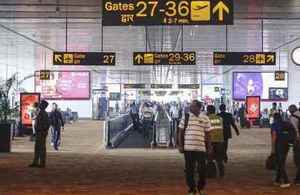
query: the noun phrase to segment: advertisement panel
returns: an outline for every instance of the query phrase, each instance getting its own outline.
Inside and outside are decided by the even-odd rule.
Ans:
[[[90,71],[51,71],[50,76],[50,80],[46,81],[41,81],[39,77],[35,77],[35,91],[41,93],[41,97],[44,99],[53,100],[86,100],[90,99]]]
[[[40,93],[21,93],[20,96],[20,111],[21,121],[22,125],[26,126],[30,126],[32,125],[31,112],[33,108],[33,104],[36,102],[40,102]]]
[[[260,118],[260,104],[261,100],[259,96],[248,96],[246,99],[246,106],[247,118],[250,119],[256,119]]]
[[[260,96],[262,101],[263,100],[270,100],[275,101],[280,99],[276,97],[272,94],[274,93],[272,89],[276,88],[279,89],[287,89],[288,87],[288,79],[286,79],[282,81],[276,81],[274,76],[274,72],[234,72],[233,75],[233,99],[238,101],[241,100],[245,100],[247,96]],[[285,93],[280,100],[288,100],[287,93]],[[287,78],[288,77],[288,73],[286,73],[285,77]]]

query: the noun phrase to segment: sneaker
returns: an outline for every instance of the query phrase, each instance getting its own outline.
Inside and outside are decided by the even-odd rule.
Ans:
[[[50,146],[54,146],[54,143],[53,142],[49,143],[52,145]]]
[[[196,190],[189,190],[188,193],[188,195],[196,195]]]
[[[33,163],[28,166],[28,167],[35,168],[33,167],[38,167],[38,165]]]
[[[285,184],[281,184],[280,187],[281,188],[289,188],[291,186],[290,183],[283,183]]]
[[[199,195],[205,195],[205,192],[202,190],[200,190],[199,193]]]
[[[295,180],[294,183],[296,186],[300,186],[300,180]]]

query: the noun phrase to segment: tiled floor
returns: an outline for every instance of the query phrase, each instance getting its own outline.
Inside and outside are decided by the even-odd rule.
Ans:
[[[18,138],[13,143],[13,152],[9,154],[0,154],[0,194],[22,195],[27,194],[71,194],[136,195],[176,194],[181,195],[186,194],[186,189],[184,179],[182,155],[175,150],[128,149],[106,150],[102,147],[102,123],[94,121],[81,121],[68,126],[63,135],[63,142],[61,151],[55,153],[49,145],[47,169],[33,169],[26,166],[31,163],[33,144],[26,138]],[[272,186],[272,173],[264,169],[264,162],[270,150],[269,129],[243,130],[241,136],[232,140],[230,157],[230,161],[227,165],[227,174],[224,180],[208,180],[207,195],[268,195],[300,195],[300,187],[293,187],[287,190],[283,190]],[[292,180],[295,170],[291,158],[287,167]]]

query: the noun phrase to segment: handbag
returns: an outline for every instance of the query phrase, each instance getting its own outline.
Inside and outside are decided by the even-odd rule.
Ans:
[[[267,170],[276,170],[277,166],[277,163],[275,154],[271,154],[266,160],[265,166]]]
[[[184,151],[184,141],[185,131],[188,126],[189,118],[189,114],[185,114],[184,123],[184,127],[183,129],[179,129],[177,136],[177,141],[176,141],[177,143],[176,144],[178,148],[180,153],[183,153]]]

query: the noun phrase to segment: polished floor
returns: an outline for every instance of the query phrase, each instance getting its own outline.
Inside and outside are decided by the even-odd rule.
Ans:
[[[127,149],[105,150],[102,145],[103,123],[96,121],[80,121],[67,126],[63,134],[62,146],[60,152],[55,152],[49,144],[48,149],[47,169],[33,169],[27,167],[33,156],[33,143],[29,141],[28,137],[22,138],[17,138],[13,142],[11,154],[0,154],[0,195],[5,194],[17,195],[40,194],[58,195],[63,194],[140,195],[170,195],[175,194],[182,195],[186,194],[183,169],[184,163],[181,155],[176,150],[158,149]],[[231,143],[230,161],[227,165],[227,174],[223,180],[208,180],[207,195],[300,195],[300,187],[293,186],[289,189],[280,189],[272,185],[272,173],[264,169],[264,162],[270,151],[269,129],[250,129],[241,131],[241,137],[234,137]],[[291,158],[289,158],[288,169],[291,180],[295,171]]]

